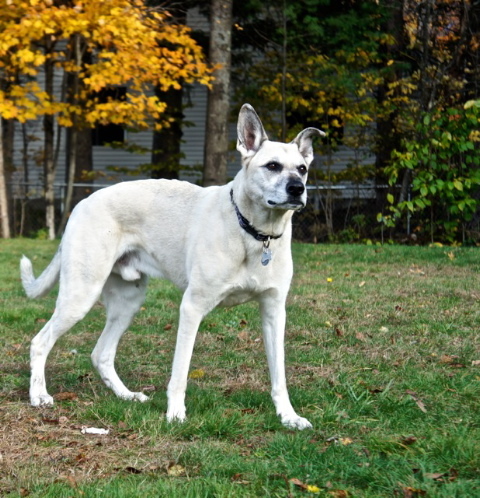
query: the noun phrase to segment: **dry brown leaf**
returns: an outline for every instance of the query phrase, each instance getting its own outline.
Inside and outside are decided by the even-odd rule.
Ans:
[[[237,335],[237,339],[243,342],[245,342],[249,340],[249,332],[246,330],[244,330]]]
[[[417,393],[414,392],[410,390],[407,390],[406,393],[410,395],[414,400],[416,403],[418,407],[423,413],[427,413],[427,410],[422,400],[418,397]]]
[[[451,482],[456,480],[458,476],[458,471],[454,468],[452,467],[449,471],[440,473],[427,473],[426,472],[425,477],[431,479],[435,481],[449,481]]]
[[[76,400],[78,397],[76,393],[70,392],[62,392],[58,393],[53,396],[55,400],[60,401],[69,401]]]
[[[296,478],[291,478],[289,481],[289,482],[298,487],[304,490],[307,490],[307,484],[303,483],[303,482]]]
[[[335,498],[347,498],[349,495],[348,491],[344,490],[340,490],[334,489],[336,490],[331,490],[327,492],[327,494],[332,496]]]
[[[415,498],[421,496],[426,496],[427,492],[421,489],[411,487],[407,486],[409,487],[402,487],[402,491],[403,495],[404,498]]]
[[[414,436],[408,436],[401,439],[400,442],[402,445],[407,446],[414,444],[417,440],[418,439]]]

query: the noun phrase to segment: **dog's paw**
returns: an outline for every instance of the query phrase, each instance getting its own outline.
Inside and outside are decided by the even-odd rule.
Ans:
[[[143,403],[149,401],[150,399],[149,397],[141,392],[132,392],[133,395],[131,399],[134,401],[137,401]]]
[[[173,410],[169,409],[167,412],[166,417],[168,423],[181,423],[185,422],[186,418],[186,411],[184,407],[183,409]]]
[[[143,402],[149,401],[150,398],[141,392],[133,392],[127,391],[129,392],[124,392],[117,394],[118,397],[125,400]]]
[[[295,416],[295,417],[286,418],[282,418],[282,424],[286,427],[290,429],[299,429],[297,430],[311,429],[313,428],[312,424],[305,418],[299,416]]]
[[[31,395],[30,398],[30,402],[31,406],[35,407],[42,406],[51,406],[55,403],[53,397],[47,394],[43,394],[45,395]]]

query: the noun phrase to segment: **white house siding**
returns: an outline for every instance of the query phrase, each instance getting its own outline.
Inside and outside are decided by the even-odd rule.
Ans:
[[[43,160],[44,140],[43,119],[27,121],[24,125],[18,122],[15,123],[13,154],[12,160],[15,170],[12,176],[12,192],[15,197],[24,197],[26,192],[33,198],[42,196],[43,180]],[[58,149],[58,162],[56,178],[63,183],[65,179],[65,157],[66,153],[65,148],[65,138],[64,133],[60,133],[60,143]],[[59,94],[61,93],[62,76],[59,72],[55,72],[54,83],[54,91]],[[58,127],[55,127],[54,149],[57,150]],[[24,156],[26,151],[27,156],[28,172],[25,172],[24,163]],[[44,83],[43,74],[39,74],[39,81],[40,87],[43,87]],[[24,140],[24,130],[27,137],[27,146],[25,152]],[[24,182],[28,176],[28,185]]]

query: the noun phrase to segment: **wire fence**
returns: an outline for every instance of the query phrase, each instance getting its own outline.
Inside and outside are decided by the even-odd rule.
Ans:
[[[295,240],[314,243],[327,241],[344,242],[353,242],[368,239],[380,240],[385,236],[384,228],[377,220],[377,214],[386,210],[386,194],[393,189],[386,185],[361,184],[338,184],[329,185],[308,186],[308,205],[300,212],[295,214],[293,220],[293,236]],[[23,182],[11,186],[12,199],[11,210],[14,236],[20,236],[44,238],[47,234],[45,223],[45,203],[42,195],[43,187],[40,183],[29,183]],[[95,191],[108,186],[107,184],[75,183],[73,198],[74,204]],[[56,203],[56,219],[59,220],[64,209],[64,202],[66,195],[66,184],[58,183],[54,184]],[[410,234],[409,220],[401,229],[407,238]]]

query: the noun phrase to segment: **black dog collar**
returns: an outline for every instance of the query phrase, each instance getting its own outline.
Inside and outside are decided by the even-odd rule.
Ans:
[[[263,266],[268,265],[272,258],[272,254],[269,248],[271,238],[272,239],[276,239],[280,238],[284,234],[276,235],[269,235],[258,231],[241,213],[233,198],[233,188],[230,192],[231,201],[235,209],[239,224],[245,231],[257,240],[263,242],[263,248],[261,261]]]

